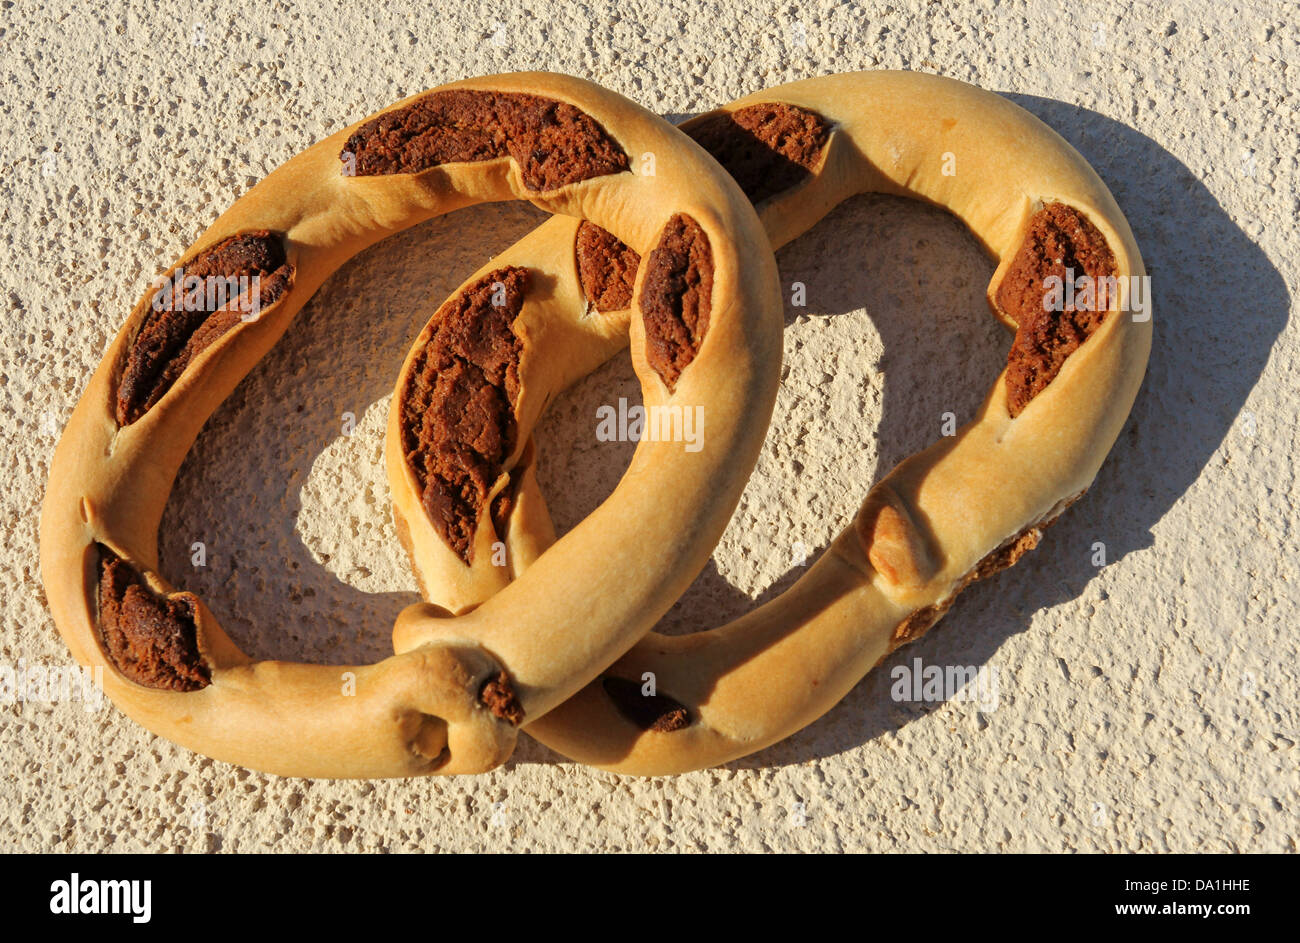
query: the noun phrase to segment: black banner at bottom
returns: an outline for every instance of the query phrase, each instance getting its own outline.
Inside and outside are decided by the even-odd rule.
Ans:
[[[417,859],[407,856],[50,856],[9,856],[10,875],[0,894],[8,917],[73,930],[108,928],[129,933],[159,928],[192,930],[209,921],[238,926],[247,921],[261,932],[278,929],[343,931],[355,924],[373,931],[390,923],[397,929],[424,914],[437,925],[460,918],[498,922],[503,930],[527,912],[533,921],[550,912],[556,924],[598,916],[609,932],[671,934],[695,931],[716,921],[736,929],[757,920],[770,931],[775,917],[849,920],[875,932],[890,927],[909,933],[938,929],[948,932],[974,919],[998,927],[1098,927],[1183,930],[1197,924],[1229,932],[1291,915],[1293,903],[1282,896],[1295,882],[1295,861],[1287,856],[861,856],[794,860],[790,857],[681,856],[672,860],[631,856],[604,862],[468,856]]]

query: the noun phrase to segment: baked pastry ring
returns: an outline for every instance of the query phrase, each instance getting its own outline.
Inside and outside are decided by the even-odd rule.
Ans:
[[[779,377],[781,312],[774,259],[754,211],[732,180],[703,151],[654,114],[592,83],[556,74],[522,73],[464,80],[406,99],[306,149],[265,178],[222,215],[135,308],[88,384],[53,455],[41,524],[41,573],[55,621],[78,662],[103,667],[106,692],[127,714],[162,736],[217,759],[283,775],[353,777],[479,772],[502,762],[512,750],[520,720],[545,711],[579,689],[645,633],[702,569],[729,518],[762,444]],[[158,571],[157,538],[162,512],[182,460],[207,418],[279,337],[321,283],[355,253],[388,235],[465,205],[523,198],[549,211],[590,220],[642,253],[661,247],[656,265],[642,266],[641,318],[631,321],[631,344],[646,400],[708,408],[708,441],[695,453],[646,442],[623,482],[587,523],[445,638],[364,667],[256,662],[237,648],[199,598],[173,589]],[[443,418],[459,404],[466,422],[428,432],[428,506],[442,509],[467,558],[505,483],[479,495],[473,487],[493,449],[514,458],[508,437],[490,444],[493,404],[533,403],[529,339],[514,334],[501,313],[555,289],[540,273],[506,272],[463,308],[455,330],[442,334],[419,395]],[[408,610],[400,620],[404,632],[417,632],[424,616]],[[524,664],[529,646],[548,642],[546,659]],[[440,479],[460,455],[462,479]],[[643,522],[635,542],[623,528],[632,518]],[[617,594],[604,586],[612,571],[620,574]],[[523,648],[505,644],[514,634],[529,637]]]
[[[870,490],[857,516],[801,579],[780,596],[724,627],[684,636],[649,635],[574,698],[526,725],[527,733],[572,759],[617,772],[661,775],[722,764],[782,739],[824,714],[885,656],[937,623],[965,585],[1004,569],[1037,544],[1043,529],[1090,485],[1126,419],[1145,370],[1151,339],[1151,320],[1128,315],[1130,280],[1145,272],[1130,228],[1109,191],[1077,151],[1031,114],[995,94],[946,78],[917,73],[878,71],[818,77],[758,92],[681,125],[725,165],[755,202],[774,249],[797,237],[850,195],[877,192],[913,197],[944,207],[964,222],[998,263],[986,294],[993,313],[1016,333],[1007,364],[972,423],[899,464]],[[630,297],[624,284],[638,262],[614,239],[591,234],[591,226],[556,217],[539,227],[491,264],[537,267],[555,282],[554,291],[520,316],[539,334],[582,320],[583,302],[615,308]],[[1070,268],[1111,289],[1104,304],[1043,310],[1050,277],[1065,279]],[[514,542],[524,547],[516,571],[545,548],[550,525],[539,495],[530,491],[529,505],[507,523]],[[425,595],[435,603],[473,605],[460,583],[428,580]],[[390,475],[396,502],[408,501],[390,452]],[[555,373],[556,384],[590,368],[576,364]],[[519,418],[520,436],[531,434],[535,413]],[[398,629],[395,647],[403,651],[415,640]],[[532,481],[526,462],[512,473]],[[584,349],[593,359],[606,353],[593,345]],[[629,315],[610,310],[605,321]]]

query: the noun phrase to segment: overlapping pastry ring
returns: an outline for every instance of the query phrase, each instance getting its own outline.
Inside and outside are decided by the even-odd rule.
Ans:
[[[517,724],[572,695],[641,637],[695,577],[724,529],[760,448],[775,396],[780,360],[780,299],[771,251],[752,207],[719,165],[660,118],[589,82],[544,72],[464,80],[409,98],[310,147],[273,172],[227,210],[137,305],[88,384],[53,456],[41,524],[41,573],[57,626],[80,663],[103,666],[107,695],[130,716],[162,736],[218,759],[288,776],[371,777],[483,771],[501,762],[513,748]],[[353,255],[385,236],[465,205],[525,198],[544,209],[592,221],[643,253],[671,242],[657,271],[642,271],[644,317],[631,320],[631,345],[646,400],[704,406],[711,418],[707,443],[692,453],[645,444],[611,497],[528,572],[463,622],[439,623],[447,638],[363,667],[254,662],[223,632],[210,610],[193,594],[175,591],[157,570],[157,527],[179,466],[206,419],[280,336],[319,285]],[[468,388],[481,399],[518,395],[520,408],[531,409],[529,339],[493,365],[478,362],[471,332],[439,349],[461,376],[479,370]],[[516,294],[542,298],[556,287],[535,274],[488,285],[487,321]],[[546,661],[529,663],[510,637],[551,640]],[[653,345],[677,337],[669,359],[645,355],[647,333]],[[637,541],[621,531],[634,518],[642,520]],[[403,614],[404,631],[419,629],[419,613]],[[523,385],[492,386],[512,369]],[[618,573],[618,593],[604,584]]]
[[[619,773],[664,774],[717,765],[779,741],[824,714],[895,647],[918,637],[941,617],[964,586],[1010,565],[1037,543],[1042,530],[1089,487],[1129,413],[1148,360],[1152,323],[1129,315],[1129,279],[1145,272],[1128,224],[1106,187],[1077,151],[1040,121],[1004,98],[956,81],[925,74],[881,71],[814,78],[755,93],[682,125],[736,176],[756,204],[774,248],[796,238],[847,197],[872,191],[913,197],[944,207],[964,222],[998,263],[987,292],[991,311],[1016,333],[1008,364],[970,424],[901,463],[871,489],[856,517],[801,579],[782,595],[724,627],[688,636],[649,635],[573,699],[525,726],[526,732],[569,757]],[[545,301],[525,306],[520,321],[536,334],[563,333],[592,320],[585,309],[603,297],[626,303],[619,275],[637,261],[616,243],[571,220],[554,218],[492,262],[544,270],[557,286]],[[441,607],[468,608],[488,597],[503,573],[484,563],[460,570],[455,579],[430,579],[436,568],[415,560],[428,599]],[[1043,310],[1047,278],[1116,276],[1109,302],[1096,310]],[[506,528],[520,549],[510,572],[518,572],[546,546],[551,526],[535,488]],[[398,651],[443,634],[429,621],[417,632],[396,632]],[[551,393],[591,366],[565,360],[553,372]],[[398,505],[410,500],[390,460],[390,477]],[[605,349],[567,344],[563,349],[602,358]],[[629,315],[612,310],[600,314],[607,329]],[[537,415],[520,415],[520,436],[530,434]],[[526,462],[511,473],[532,482]],[[597,591],[619,592],[614,579]]]

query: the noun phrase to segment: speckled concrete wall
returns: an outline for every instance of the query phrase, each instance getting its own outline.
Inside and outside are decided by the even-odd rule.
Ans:
[[[1094,486],[1017,568],[969,590],[937,630],[891,658],[826,717],[784,743],[722,769],[659,780],[624,779],[567,762],[526,738],[504,769],[458,781],[311,782],[263,776],[200,757],[153,736],[112,708],[29,700],[0,704],[0,850],[1135,850],[1278,851],[1297,847],[1297,398],[1300,352],[1295,329],[1299,32],[1295,4],[1070,4],[784,3],[761,10],[730,3],[428,4],[402,0],[350,10],[331,4],[80,4],[8,2],[2,11],[4,258],[0,412],[6,429],[0,667],[65,666],[70,658],[49,617],[37,567],[37,515],[56,434],[138,293],[233,200],[297,150],[397,98],[465,75],[540,68],[587,76],[676,119],[773,83],[858,68],[908,68],[946,74],[1004,94],[1052,125],[1093,163],[1129,217],[1155,285],[1155,340],[1148,377],[1129,422]],[[163,571],[207,600],[236,639],[256,656],[344,662],[384,657],[393,616],[417,597],[392,525],[381,459],[387,394],[406,347],[435,305],[468,274],[543,218],[533,207],[510,205],[464,211],[389,239],[353,261],[326,284],[276,348],[208,424],[181,473],[164,521]],[[1006,336],[988,317],[981,294],[993,267],[963,228],[943,212],[889,198],[852,199],[779,255],[783,279],[807,283],[808,307],[787,311],[784,378],[766,450],[714,560],[668,617],[668,632],[704,629],[743,612],[793,582],[795,544],[822,548],[859,504],[872,477],[935,438],[942,412],[969,419],[1005,357]],[[595,407],[640,393],[623,355],[557,402],[542,427],[542,484],[561,529],[570,528],[614,487],[632,448],[593,440]],[[922,663],[985,666],[997,677],[996,702],[899,703],[890,698],[890,668]],[[207,543],[208,567],[189,566],[193,539]]]

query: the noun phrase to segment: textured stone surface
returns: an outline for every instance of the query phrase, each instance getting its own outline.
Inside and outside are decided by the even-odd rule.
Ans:
[[[765,85],[849,69],[887,67],[936,71],[1002,92],[1048,121],[1092,161],[1130,218],[1156,285],[1156,331],[1150,371],[1130,422],[1093,488],[1015,569],[970,589],[933,633],[895,655],[822,720],[784,743],[723,769],[646,782],[567,763],[526,738],[507,767],[477,779],[331,783],[276,779],[213,762],[156,738],[109,706],[0,704],[0,849],[225,850],[1296,850],[1298,794],[1296,412],[1300,351],[1295,329],[1299,33],[1293,7],[1006,3],[996,9],[896,0],[889,6],[644,2],[548,5],[394,3],[357,10],[310,3],[264,7],[86,4],[59,1],[0,12],[4,43],[4,243],[0,410],[6,430],[0,664],[66,665],[37,575],[37,513],[56,433],[138,294],[237,196],[300,148],[402,96],[465,75],[537,67],[587,76],[670,116],[698,112]],[[467,275],[542,219],[536,209],[511,205],[464,211],[389,239],[353,261],[326,284],[275,350],[210,422],[182,472],[165,519],[164,571],[210,604],[237,640],[257,656],[342,661],[384,657],[395,613],[417,598],[392,526],[381,459],[387,399],[405,348],[432,309]],[[670,632],[714,626],[791,583],[796,541],[815,551],[845,524],[875,475],[936,437],[944,410],[967,420],[1004,361],[1009,338],[987,315],[981,294],[992,267],[961,227],[944,213],[891,199],[854,199],[780,254],[784,282],[805,281],[808,307],[787,310],[785,377],[767,450],[713,562],[668,618]],[[631,451],[593,438],[595,406],[639,393],[623,356],[558,401],[544,425],[542,483],[565,530],[611,490]],[[886,669],[915,659],[998,668],[1000,703],[896,704]],[[207,542],[208,568],[190,567],[188,543]],[[1093,542],[1106,544],[1107,565],[1092,566]]]

